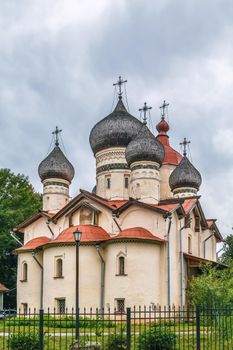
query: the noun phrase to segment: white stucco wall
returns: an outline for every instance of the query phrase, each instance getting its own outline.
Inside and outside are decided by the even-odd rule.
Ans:
[[[159,165],[158,163],[149,161],[141,161],[139,162],[135,162],[131,164],[130,189],[130,196],[135,199],[138,199],[146,203],[152,203],[157,204],[160,199],[160,184]]]
[[[165,220],[162,216],[162,215],[152,210],[149,210],[135,205],[130,207],[121,214],[119,218],[117,218],[117,221],[122,229],[122,230],[127,228],[138,227],[142,227],[148,230],[153,234],[158,237],[163,238],[166,233],[165,230],[166,225]]]
[[[51,178],[43,181],[43,210],[55,213],[67,204],[69,200],[69,187],[70,183],[68,181],[59,179],[60,178]]]
[[[39,266],[35,260],[34,260],[31,252],[25,252],[19,254],[18,258],[17,275],[17,307],[22,309],[22,304],[24,303],[28,305],[28,309],[34,310],[35,307],[37,310],[40,308],[41,274],[41,270]],[[22,266],[23,262],[26,262],[28,267],[27,266],[28,271],[27,275],[29,275],[26,282],[21,281],[22,277]],[[42,263],[42,252],[36,255],[39,262]]]
[[[41,236],[45,236],[51,238],[51,234],[46,224],[47,220],[46,218],[42,217],[40,218],[31,224],[27,226],[24,230],[24,244],[33,239]]]
[[[66,298],[66,307],[70,310],[75,307],[75,285],[76,277],[75,254],[75,246],[63,246],[59,247],[55,247],[44,250],[44,264],[45,268],[44,277],[44,308],[52,308],[56,307],[56,298]],[[100,259],[97,253],[95,246],[80,246],[80,262],[79,266],[80,276],[80,308],[100,307],[100,297],[101,275]],[[63,260],[63,272],[64,278],[55,278],[55,258],[60,256]]]
[[[124,185],[124,180],[125,176],[130,176],[130,170],[128,168],[125,156],[125,147],[113,147],[101,151],[96,154],[96,168],[97,172],[96,177],[96,194],[102,197],[110,200],[125,199],[129,199],[129,185],[126,189]],[[110,165],[115,167],[115,169],[110,169],[104,170],[102,168]],[[110,179],[110,188],[107,188],[107,177],[111,178]]]
[[[164,265],[161,256],[160,246],[155,244],[139,243],[116,243],[107,246],[105,251],[106,267],[106,281],[105,306],[115,306],[116,299],[125,298],[125,305],[129,307],[143,305],[149,306],[152,303],[161,303],[162,298],[161,279],[161,274],[163,274]],[[122,252],[125,256],[125,260],[126,268],[125,267],[126,276],[117,276],[117,256]]]
[[[164,199],[172,197],[173,195],[170,188],[169,183],[169,179],[170,175],[175,168],[175,166],[173,165],[162,165],[160,169],[160,199]]]

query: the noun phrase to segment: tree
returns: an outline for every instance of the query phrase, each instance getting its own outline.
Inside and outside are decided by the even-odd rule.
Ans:
[[[221,262],[226,263],[231,263],[229,262],[233,261],[233,234],[226,236],[225,242],[223,248],[223,253],[220,258]]]
[[[40,194],[35,192],[27,177],[20,174],[16,175],[8,169],[0,169],[0,282],[6,285],[11,291],[5,295],[5,306],[14,308],[16,300],[16,276],[17,258],[13,253],[14,249],[18,248],[18,245],[10,235],[10,230],[31,215],[37,212],[41,207],[42,199]],[[20,236],[21,240],[24,237]]]
[[[202,274],[198,276],[193,276],[191,280],[190,286],[188,291],[188,295],[190,300],[193,305],[197,305],[206,307],[208,306],[233,304],[233,265],[226,268],[221,269],[217,266],[213,268],[211,265],[206,265],[202,267]]]

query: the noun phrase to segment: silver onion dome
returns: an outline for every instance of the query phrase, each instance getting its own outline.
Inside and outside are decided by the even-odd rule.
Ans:
[[[38,172],[40,177],[42,181],[46,179],[53,178],[57,178],[66,180],[69,182],[71,182],[74,176],[74,168],[67,158],[66,157],[58,145],[56,145],[49,155],[41,162],[38,168]]]
[[[104,149],[111,147],[126,147],[129,143],[139,132],[143,124],[136,118],[128,113],[122,101],[120,96],[118,102],[113,112],[96,124],[91,131],[89,139],[92,150],[94,154]]]
[[[164,150],[163,146],[154,136],[150,131],[146,125],[144,124],[141,128],[139,133],[128,145],[126,149],[126,159],[129,166],[134,162],[139,161],[152,161],[157,163],[161,166],[164,156]]]
[[[183,187],[188,187],[195,188],[197,191],[200,188],[202,181],[201,175],[197,169],[196,169],[185,155],[182,159],[178,166],[177,166],[171,174],[169,178],[169,184],[172,191],[175,189]]]

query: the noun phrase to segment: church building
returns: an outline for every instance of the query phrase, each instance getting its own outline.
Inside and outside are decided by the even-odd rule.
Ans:
[[[79,249],[79,296],[80,308],[114,308],[122,312],[127,307],[140,306],[169,305],[184,306],[186,302],[186,290],[192,275],[198,273],[200,264],[209,262],[216,265],[216,245],[223,240],[216,224],[216,220],[206,218],[201,203],[199,192],[202,180],[199,172],[190,161],[187,155],[187,139],[182,142],[184,150],[182,155],[170,146],[169,135],[169,126],[166,115],[166,102],[161,108],[161,118],[156,127],[158,135],[153,135],[147,125],[147,112],[149,108],[145,103],[142,110],[144,117],[141,121],[129,113],[123,101],[121,86],[123,82],[120,76],[117,85],[119,89],[117,103],[112,113],[98,122],[90,131],[90,143],[96,162],[96,185],[92,192],[81,189],[79,194],[71,199],[69,193],[75,170],[59,146],[58,127],[55,132],[55,146],[49,155],[40,163],[38,171],[43,185],[43,209],[15,227],[13,231],[23,233],[24,245],[16,250],[18,257],[17,284],[17,306],[26,312],[30,308],[55,308],[60,313],[75,307],[76,277],[76,245],[73,232],[80,232],[81,238]]]

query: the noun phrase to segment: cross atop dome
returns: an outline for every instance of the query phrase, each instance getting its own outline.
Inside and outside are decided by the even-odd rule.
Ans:
[[[146,102],[144,102],[144,106],[138,110],[141,112],[143,112],[144,116],[143,117],[143,124],[145,124],[146,126],[147,122],[147,112],[152,109],[152,107],[148,107]]]
[[[120,75],[117,82],[113,84],[113,86],[117,86],[118,88],[118,93],[117,91],[119,99],[122,99],[122,93],[123,95],[122,89],[122,85],[126,83],[127,81],[128,80],[123,80],[121,76]]]
[[[180,143],[180,144],[183,148],[183,156],[186,157],[187,155],[187,148],[188,144],[192,143],[190,142],[192,141],[188,141],[186,140],[188,139],[184,138],[183,142]]]
[[[169,105],[170,104],[165,102],[167,101],[165,99],[163,103],[161,107],[160,105],[161,115],[162,119],[165,119],[165,112],[166,112]]]
[[[59,137],[58,136],[60,132],[61,134],[62,130],[63,129],[59,129],[57,125],[55,129],[52,133],[54,136],[55,134],[55,146],[59,146]]]

